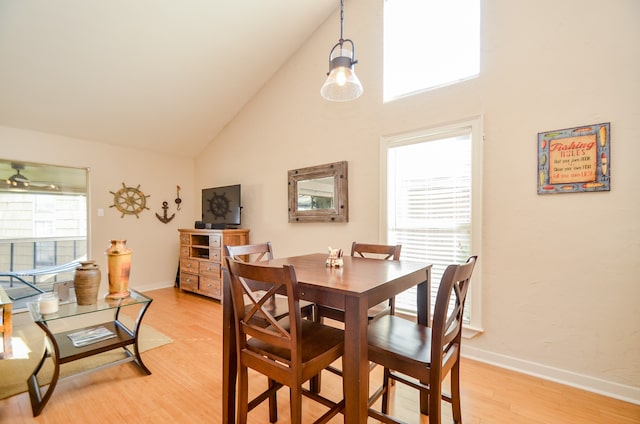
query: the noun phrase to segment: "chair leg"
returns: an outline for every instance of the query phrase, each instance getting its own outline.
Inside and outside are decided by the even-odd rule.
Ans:
[[[246,424],[248,415],[248,367],[240,365],[239,370],[238,377],[239,379],[237,387],[238,392],[237,415],[238,424]]]
[[[461,424],[461,404],[460,387],[459,360],[452,368],[450,373],[451,389],[451,395],[452,411],[453,419],[455,424]]]
[[[277,422],[278,418],[277,409],[277,393],[274,389],[269,397],[269,412],[270,422],[273,423]],[[275,380],[269,378],[269,389],[273,389],[277,384]]]
[[[389,410],[389,389],[390,371],[388,368],[384,368],[383,379],[383,386],[382,391],[383,389],[382,400],[382,414],[388,414]]]
[[[295,386],[290,388],[290,406],[291,420],[291,424],[302,424],[302,393],[301,386],[293,385]]]
[[[320,393],[321,389],[321,371],[316,376],[312,377],[309,381],[309,387],[311,392],[316,394]],[[316,306],[314,306],[313,314],[310,318],[315,322],[322,323],[323,321],[322,317],[320,317]]]
[[[441,404],[442,396],[441,381],[436,380],[435,383],[430,385],[430,392],[428,397],[429,413],[429,424],[441,424]]]
[[[321,389],[321,372],[309,380],[310,387],[310,391],[314,393],[320,393]]]
[[[433,396],[433,390],[430,395],[429,391],[421,389],[419,395],[420,399],[419,402],[420,410],[421,414],[426,415],[430,415],[430,400]],[[419,382],[425,386],[429,386],[429,382],[421,381]]]

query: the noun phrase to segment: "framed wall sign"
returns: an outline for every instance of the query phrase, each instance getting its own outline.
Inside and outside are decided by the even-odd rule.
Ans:
[[[611,166],[610,161],[610,122],[592,125],[538,133],[538,194],[545,194],[598,191],[609,191]]]

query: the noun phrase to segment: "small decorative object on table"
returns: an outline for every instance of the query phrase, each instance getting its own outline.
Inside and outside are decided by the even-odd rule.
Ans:
[[[101,272],[94,260],[80,262],[80,266],[75,270],[74,279],[74,288],[78,305],[93,305],[97,303],[97,299],[101,278]]]
[[[42,294],[39,298],[39,314],[45,315],[52,314],[58,312],[59,306],[59,300],[57,294],[50,292]]]
[[[131,249],[127,247],[126,240],[110,240],[111,244],[105,252],[108,257],[108,270],[109,292],[106,297],[108,299],[120,299],[128,297],[130,294],[128,289],[131,264]]]
[[[330,247],[328,247],[329,252],[329,256],[326,261],[326,266],[335,267],[340,267],[344,265],[343,260],[343,253],[342,249],[333,249]]]
[[[75,347],[81,347],[111,338],[115,338],[117,335],[103,326],[99,326],[97,327],[84,329],[67,335],[70,340]]]

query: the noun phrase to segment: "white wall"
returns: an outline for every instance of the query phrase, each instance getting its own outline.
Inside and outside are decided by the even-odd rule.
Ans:
[[[349,0],[345,12],[345,35],[355,41],[358,63],[356,70],[366,90],[359,100],[341,105],[324,101],[318,94],[327,69],[327,54],[338,37],[338,15],[333,15],[196,160],[195,191],[212,186],[241,183],[243,192],[243,224],[251,229],[252,241],[272,240],[278,256],[324,251],[328,245],[347,248],[352,240],[379,241],[379,137],[434,126],[476,116],[484,117],[483,303],[483,334],[464,343],[467,355],[640,402],[640,286],[638,282],[640,247],[639,191],[640,123],[640,1],[617,0],[604,6],[599,0],[535,1],[483,0],[482,69],[478,79],[382,105],[381,1]],[[538,132],[611,121],[611,192],[536,195],[536,138]],[[287,170],[341,160],[349,161],[350,222],[343,224],[289,224],[287,220]]]
[[[133,250],[130,288],[141,290],[174,285],[179,255],[179,237],[178,228],[193,227],[194,204],[193,187],[193,159],[111,146],[95,142],[9,128],[0,126],[0,156],[4,159],[86,168],[90,169],[89,175],[90,185],[89,210],[90,229],[89,240],[90,257],[96,260],[102,271],[101,293],[108,292],[107,267],[105,252],[110,239],[126,239],[128,246]],[[134,214],[124,216],[113,207],[115,197],[109,192],[122,188],[122,182],[129,187],[138,187],[148,197],[146,206],[150,208],[140,213],[137,219]],[[156,218],[155,214],[163,215],[162,204],[163,200],[169,203],[169,216],[175,212],[175,217],[166,225]],[[181,185],[182,211],[176,211],[174,200],[176,196],[176,185]],[[104,210],[104,216],[98,216],[98,209]]]
[[[467,355],[640,402],[640,284],[636,281],[640,268],[639,169],[635,160],[640,156],[640,25],[640,1],[616,0],[605,5],[600,0],[533,1],[483,0],[482,77],[468,82],[382,105],[381,1],[348,0],[345,12],[345,35],[356,42],[358,74],[366,89],[361,99],[344,105],[322,101],[318,91],[326,75],[328,51],[338,38],[338,15],[333,15],[196,160],[171,156],[34,132],[0,127],[0,157],[10,159],[91,168],[91,253],[103,270],[103,292],[106,288],[106,261],[103,252],[111,238],[126,238],[133,250],[132,287],[142,289],[173,284],[178,258],[177,228],[191,227],[200,214],[200,188],[241,183],[243,192],[243,219],[253,241],[271,240],[278,256],[324,251],[328,245],[347,248],[352,240],[379,241],[379,137],[439,125],[479,115],[484,116],[484,211],[482,264],[484,334],[464,342]],[[612,190],[608,192],[542,196],[536,195],[536,136],[538,132],[610,121]],[[342,160],[349,161],[350,222],[343,224],[288,224],[287,219],[287,170]],[[137,219],[114,211],[112,194],[123,182],[150,195],[148,209]],[[154,218],[164,200],[174,209],[175,186],[182,186],[183,208],[168,225]],[[97,208],[105,209],[105,217],[97,217]]]

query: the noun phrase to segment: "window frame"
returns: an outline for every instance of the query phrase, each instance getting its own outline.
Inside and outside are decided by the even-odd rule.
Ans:
[[[482,117],[478,116],[455,122],[439,125],[415,131],[410,131],[388,136],[381,136],[380,141],[380,211],[379,232],[383,238],[382,243],[388,243],[387,237],[388,231],[387,223],[388,213],[388,191],[387,186],[388,170],[387,157],[390,148],[449,137],[461,133],[469,133],[471,137],[471,247],[471,253],[478,256],[479,260],[475,267],[469,296],[470,322],[464,325],[464,337],[471,337],[483,331],[482,322],[482,192],[483,139]]]

